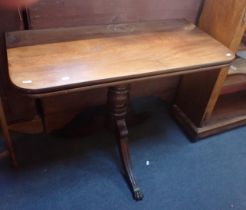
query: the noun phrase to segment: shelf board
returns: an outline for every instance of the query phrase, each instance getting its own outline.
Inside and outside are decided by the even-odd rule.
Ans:
[[[241,58],[239,58],[235,60],[231,66],[229,72],[229,74],[225,82],[222,90],[221,95],[224,95],[234,93],[239,91],[246,90],[246,60]]]
[[[220,96],[217,104],[211,118],[206,124],[201,127],[198,127],[190,121],[188,117],[176,106],[173,107],[174,115],[183,130],[191,137],[193,141],[226,131],[236,127],[241,126],[246,124],[246,92],[238,92],[232,94],[224,95]]]
[[[246,118],[246,91],[243,91],[232,94],[231,94],[220,96],[216,105],[212,116],[209,122],[209,124],[215,124],[215,123],[227,121],[242,117],[245,118]]]

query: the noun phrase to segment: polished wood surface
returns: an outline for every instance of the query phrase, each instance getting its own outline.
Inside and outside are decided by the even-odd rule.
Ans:
[[[89,33],[91,37],[73,41],[66,41],[62,42],[11,48],[8,49],[9,74],[12,82],[18,88],[23,89],[30,93],[40,93],[84,86],[89,86],[137,78],[166,74],[172,72],[178,72],[182,73],[189,70],[212,66],[213,68],[220,65],[230,63],[234,57],[233,53],[225,47],[205,33],[196,28],[194,25],[182,20],[169,20],[171,21],[153,22],[149,22],[134,24],[104,26],[111,29],[109,32],[101,34]],[[6,38],[14,39],[10,32]]]
[[[147,78],[151,79],[170,75],[171,74],[182,74],[193,71],[212,70],[231,63],[235,56],[231,51],[205,33],[201,31],[193,25],[183,20],[138,23],[133,24],[113,25],[104,26],[104,32],[100,32],[100,28],[86,28],[93,30],[91,32],[84,29],[85,33],[82,33],[82,37],[75,40],[65,41],[60,42],[38,43],[33,45],[19,46],[10,46],[8,41],[7,49],[10,79],[16,87],[30,93],[35,94],[37,111],[46,131],[43,104],[40,98],[47,96],[41,94],[53,94],[58,91],[70,93],[72,89],[84,87],[88,89],[95,87],[108,87],[108,107],[116,132],[125,174],[132,192],[135,200],[143,200],[143,194],[137,184],[132,170],[128,142],[128,129],[126,123],[129,95],[129,87],[128,83],[134,80],[140,80]],[[10,33],[6,36],[15,44],[18,43],[15,35]],[[26,39],[31,37],[25,36],[21,35]]]
[[[45,0],[41,0],[29,8],[30,16],[31,29],[42,29],[64,27],[81,26],[100,24],[105,24],[133,22],[153,20],[159,20],[183,18],[187,19],[195,23],[200,13],[202,0],[156,0],[152,1],[144,0],[133,0],[135,1],[123,0],[112,1],[104,0],[100,1],[96,0],[85,1],[71,0],[67,1]],[[55,110],[54,113],[50,112],[45,115],[46,121],[46,128],[50,131],[63,128],[64,125],[77,114],[81,112],[86,107],[93,105],[100,105],[105,103],[105,99],[99,100],[93,96],[101,94],[101,88],[95,90],[93,95],[84,98],[80,100],[82,93],[87,95],[86,91],[79,91],[72,94],[61,94],[55,97],[58,102],[52,103],[46,102],[44,98],[44,108]],[[10,124],[15,123],[14,130],[25,132],[33,132],[31,124],[36,121],[36,118],[34,106],[31,107],[28,105],[33,103],[33,98],[17,98],[18,94],[8,97],[8,103],[3,103],[8,107],[7,114]],[[156,89],[151,88],[150,81],[147,88],[144,81],[135,83],[131,87],[131,98],[139,96],[157,95],[166,101],[173,101],[178,86],[179,76],[152,80],[151,84],[155,84]],[[1,14],[1,18],[0,31],[3,25],[9,25],[3,31],[9,31],[12,23]],[[78,102],[76,104],[72,103],[68,104],[69,100]],[[38,39],[50,37],[44,35]],[[2,82],[7,80],[0,78]],[[4,88],[7,92],[10,89]],[[140,93],[137,96],[134,92]],[[16,103],[21,105],[16,107]],[[22,122],[25,124],[23,127]],[[11,99],[11,105],[9,101]]]
[[[185,18],[193,22],[199,16],[200,4],[202,0],[174,0],[165,0],[161,1],[157,0],[154,1],[140,0],[134,2],[122,0],[116,1],[109,4],[107,0],[99,1],[95,0],[87,1],[83,1],[71,0],[67,1],[45,0],[41,0],[30,8],[31,25],[33,29],[39,29],[65,27],[117,23],[133,22],[164,19],[177,18]],[[19,92],[13,92],[8,80],[7,68],[1,65],[0,71],[1,77],[0,76],[1,89],[5,94],[3,102],[7,112],[6,114],[8,123],[16,123],[21,124],[21,122],[29,121],[31,122],[36,116],[34,102],[33,98],[27,97],[20,97]],[[21,25],[20,18],[17,11],[5,11],[1,10],[0,27],[0,31],[2,36],[0,42],[1,53],[0,63],[5,62],[5,57],[4,38],[2,34],[7,31],[19,30]],[[76,110],[82,110],[84,106],[93,101],[92,97],[77,103]],[[66,112],[67,107],[63,107],[63,103],[65,103],[67,94],[59,96],[64,99],[59,105],[60,112]],[[174,97],[175,90],[171,89],[170,88],[162,86],[163,92],[171,92],[170,97]],[[169,83],[173,82],[173,86],[177,86],[176,77],[168,78]],[[75,100],[79,97],[78,93],[74,94],[74,98],[70,100]],[[53,129],[53,124],[49,123],[50,129]],[[49,114],[48,118],[51,119],[53,115]],[[139,88],[139,93],[144,86]],[[18,103],[18,107],[15,107],[16,103]],[[69,109],[72,110],[74,106]],[[50,106],[48,103],[46,106]],[[32,128],[30,125],[30,131]]]

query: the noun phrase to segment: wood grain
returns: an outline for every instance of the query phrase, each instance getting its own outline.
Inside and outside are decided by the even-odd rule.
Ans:
[[[244,91],[220,96],[215,108],[214,112],[207,124],[201,127],[197,127],[186,115],[185,113],[176,106],[173,107],[175,116],[182,129],[192,138],[191,140],[193,141],[226,131],[234,128],[240,126],[245,125],[246,121],[246,94]]]
[[[221,92],[223,85],[228,73],[227,69],[222,68],[221,71],[215,72],[211,74],[202,73],[184,76],[182,79],[179,90],[176,104],[196,126],[200,127],[205,125],[209,120],[212,114],[218,98]],[[243,21],[246,7],[245,0],[205,0],[204,6],[199,23],[199,27],[235,52],[238,48],[245,29],[245,24]],[[195,111],[192,105],[190,107],[191,101],[195,101],[196,108]],[[206,79],[202,80],[201,78],[205,78],[204,74],[207,74]],[[187,92],[187,89],[194,90],[191,92]],[[198,84],[198,80],[201,82]],[[203,88],[207,86],[207,89]]]
[[[219,0],[215,1],[211,0],[206,0],[204,5],[203,12],[201,16],[199,25],[201,29],[207,32],[226,46],[234,52],[238,50],[246,28],[246,21],[245,17],[246,11],[246,0]],[[224,85],[228,74],[228,69],[222,69],[218,77],[204,113],[203,124],[207,124],[212,116],[213,112],[219,97],[223,90]]]
[[[171,19],[173,20],[159,21],[149,21],[133,23],[110,24],[102,25],[90,25],[78,27],[58,28],[37,30],[21,31],[6,33],[6,42],[7,48],[13,48],[33,45],[53,43],[86,39],[92,39],[99,38],[103,36],[117,36],[128,35],[134,33],[152,32],[161,31],[171,31],[183,26],[192,27],[187,21],[179,19]]]
[[[198,126],[199,126],[203,123],[204,113],[207,107],[207,104],[211,96],[211,93],[214,87],[214,85],[218,76],[220,72],[219,68],[215,71],[213,71],[197,73],[183,76],[180,83],[176,98],[175,104],[183,111],[192,122]]]
[[[8,49],[9,74],[11,80],[15,86],[30,93],[39,93],[78,87],[85,86],[89,86],[135,78],[166,74],[172,72],[177,72],[184,73],[189,70],[230,63],[234,57],[231,51],[209,36],[198,29],[193,25],[183,20],[178,21],[176,20],[171,24],[167,21],[162,22],[163,28],[158,29],[145,32],[134,28],[148,28],[148,25],[153,25],[152,22],[143,23],[132,25],[128,23],[127,32],[116,25],[112,27],[117,31],[117,36],[110,34],[104,34],[98,37],[72,41],[20,47]],[[166,27],[176,23],[178,26]]]
[[[146,1],[148,0],[134,1],[135,2],[122,0],[114,2],[108,2],[107,0],[99,1],[95,0],[89,1],[84,1],[70,0],[65,2],[61,0],[57,1],[53,0],[42,0],[37,4],[33,5],[30,11],[32,26],[34,29],[78,26],[95,24],[128,22],[144,20],[159,19],[182,18],[187,18],[192,21],[194,21],[198,15],[198,9],[200,6],[200,0],[176,0]],[[1,38],[0,41],[0,49],[3,56],[0,56],[0,84],[1,82],[0,92],[4,92],[3,102],[7,112],[8,122],[20,124],[23,121],[25,125],[27,120],[31,120],[36,117],[35,108],[33,99],[22,96],[17,92],[12,90],[11,85],[8,80],[7,68],[5,64],[6,62],[3,33],[7,31],[11,31],[20,29],[20,20],[17,11],[5,11],[1,10],[0,27]],[[77,103],[76,110],[80,110],[84,105],[89,103],[86,101],[81,101]],[[173,98],[175,90],[163,87],[163,91],[172,94],[169,96]],[[64,102],[60,99],[59,110],[62,112],[63,103],[66,104],[66,98],[62,95],[59,97],[64,98]],[[177,86],[176,79],[169,78],[169,82],[173,82],[173,86]],[[75,100],[79,97],[75,96],[70,100]],[[64,111],[66,112],[67,108],[65,104]],[[46,104],[48,108],[53,105]],[[93,101],[91,97],[88,101]],[[141,86],[138,91],[141,92]],[[74,109],[73,105],[70,110]],[[46,38],[50,36],[42,36]],[[30,130],[33,128],[30,125]]]
[[[105,0],[99,1],[95,0],[85,1],[69,0],[65,1],[61,0],[42,0],[30,8],[31,23],[32,29],[56,28],[61,27],[69,27],[68,32],[71,26],[79,26],[99,24],[106,24],[130,22],[149,20],[159,20],[175,18],[185,18],[193,22],[197,19],[202,0],[156,0],[152,1],[144,0],[133,0],[135,1],[123,0],[111,1]],[[51,99],[44,103],[44,108],[48,110],[54,111],[54,113],[51,112],[47,113],[47,120],[46,128],[49,130],[63,126],[69,118],[73,118],[74,113],[82,111],[84,107],[94,104],[99,105],[105,102],[102,100],[95,99],[94,95],[100,95],[101,93],[100,89],[95,90],[93,96],[89,96],[88,97],[86,91],[73,93],[74,94],[62,94],[59,96],[55,96],[54,100]],[[132,97],[136,96],[135,92],[142,96],[154,94],[159,96],[166,100],[173,100],[178,83],[179,78],[175,77],[166,78],[148,81],[148,87],[146,87],[146,81],[139,82],[132,85],[131,93]],[[14,100],[10,109],[12,110],[14,119],[21,123],[26,116],[26,108],[22,106],[17,108],[13,105],[23,103],[23,98]],[[49,39],[51,33],[47,36],[43,35],[38,37],[37,40]],[[76,101],[76,104],[68,103],[67,100]],[[6,21],[3,17],[3,21],[9,24],[9,21]],[[81,101],[82,94],[86,95]],[[30,103],[25,99],[24,104]],[[61,37],[67,35],[62,32]],[[72,33],[68,35],[71,36],[76,33]],[[30,124],[30,131],[32,131],[32,127]],[[67,117],[64,117],[63,111]],[[151,87],[155,84],[155,88]],[[20,126],[19,132],[22,128]],[[22,131],[26,132],[26,129]]]
[[[31,18],[32,28],[37,29],[78,26],[100,24],[109,24],[144,21],[149,20],[158,20],[180,18],[185,18],[191,21],[195,21],[201,4],[202,0],[153,0],[152,1],[146,0],[116,0],[118,1],[100,0],[81,1],[75,0],[43,0],[40,1],[29,9]]]
[[[46,131],[49,133],[55,130],[62,128],[79,114],[89,108],[89,107],[105,105],[107,97],[107,88],[100,88],[84,91],[79,91],[72,93],[67,93],[54,95],[47,97],[43,97],[42,101],[44,109],[45,119],[45,123]],[[179,80],[179,77],[175,77],[161,78],[152,80],[148,80],[148,86],[146,86],[146,81],[137,82],[131,83],[131,90],[130,95],[131,99],[136,97],[140,97],[154,95],[170,103],[173,100]],[[76,103],[71,103],[71,101],[76,101]],[[31,129],[29,132],[33,130]]]
[[[174,18],[185,18],[193,22],[195,22],[199,14],[199,10],[202,0],[156,0],[152,1],[144,0],[136,0],[132,1],[128,0],[122,0],[112,1],[104,0],[100,1],[96,0],[85,1],[71,0],[58,0],[43,0],[40,1],[29,9],[30,13],[32,29],[40,29],[64,27],[69,27],[68,32],[71,26],[79,26],[101,24],[110,24],[150,20],[162,20]],[[88,100],[92,105],[97,97],[101,93],[100,89],[95,89],[91,95],[88,97],[84,90],[83,92],[79,91],[69,96],[69,94],[63,94],[59,96],[55,96],[56,102],[51,104],[45,103],[45,109],[52,109],[56,114],[49,113],[47,116],[47,129],[52,129],[65,123],[69,117],[64,117],[63,111],[66,116],[70,113],[71,117],[77,112],[79,113],[85,106],[89,105]],[[159,95],[164,99],[170,101],[174,98],[178,82],[175,76],[170,78],[156,79],[151,81],[136,83],[136,89],[132,85],[131,94],[133,98],[136,94],[132,93],[133,92],[137,92],[143,96],[151,94]],[[21,111],[18,116],[14,115],[15,118],[22,119],[26,117],[26,112],[23,107],[18,109]],[[48,36],[41,36],[37,38],[40,40],[49,39],[50,35]],[[76,103],[71,104],[66,103],[67,100],[76,101]],[[104,103],[104,100],[96,100],[98,105]],[[87,100],[81,100],[84,94]],[[59,35],[63,38],[64,31]],[[13,111],[17,110],[17,108],[13,107]],[[53,123],[58,121],[59,117],[59,123]],[[155,89],[151,88],[155,85]],[[71,110],[68,114],[67,110]],[[30,125],[30,130],[33,128]]]
[[[244,17],[246,10],[246,0],[206,0],[204,6],[203,12],[200,19],[200,28],[207,32],[212,36],[224,44],[224,45],[229,47],[232,51],[236,52],[241,42],[246,26],[246,20],[245,22]]]

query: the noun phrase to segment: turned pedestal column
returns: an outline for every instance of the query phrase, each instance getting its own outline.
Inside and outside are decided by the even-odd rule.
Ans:
[[[128,131],[126,123],[126,118],[128,106],[129,96],[129,86],[127,85],[120,85],[122,86],[117,86],[109,88],[108,95],[108,104],[110,111],[111,116],[116,133],[119,148],[127,180],[132,191],[134,199],[137,200],[142,200],[143,198],[143,193],[141,192],[139,187],[136,182],[135,178],[133,174],[131,160],[129,151],[128,138]]]

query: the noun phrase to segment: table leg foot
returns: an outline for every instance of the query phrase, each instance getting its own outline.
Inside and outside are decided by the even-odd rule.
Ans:
[[[116,120],[115,124],[116,128],[116,132],[118,140],[118,144],[121,156],[122,161],[123,163],[124,169],[128,183],[132,191],[134,199],[138,201],[138,200],[142,200],[144,196],[136,182],[136,180],[133,174],[132,166],[129,149],[128,138],[128,131],[125,120],[123,119],[119,120]]]
[[[144,196],[144,194],[139,190],[141,189],[135,189],[134,191],[134,195],[133,196],[136,201],[138,201],[143,200]]]

